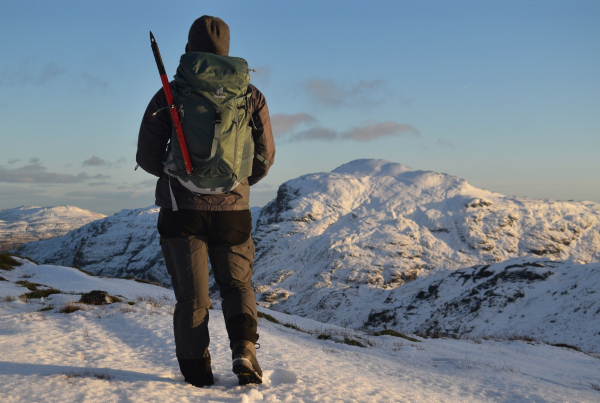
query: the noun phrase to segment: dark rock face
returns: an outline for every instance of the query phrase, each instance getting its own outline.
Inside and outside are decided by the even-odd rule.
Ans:
[[[266,224],[272,224],[280,222],[284,220],[282,214],[287,211],[292,209],[290,202],[299,197],[299,189],[295,189],[284,183],[278,189],[276,198],[264,207],[266,221],[263,221],[259,218],[258,226]]]
[[[100,305],[111,304],[113,301],[109,295],[108,292],[99,290],[94,290],[90,292],[82,295],[79,302],[87,304],[96,305]]]

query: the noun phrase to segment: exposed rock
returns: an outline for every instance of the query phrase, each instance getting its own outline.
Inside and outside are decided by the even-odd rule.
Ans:
[[[82,295],[79,302],[94,305],[98,305],[111,304],[113,301],[108,292],[99,290],[94,290],[90,292]]]

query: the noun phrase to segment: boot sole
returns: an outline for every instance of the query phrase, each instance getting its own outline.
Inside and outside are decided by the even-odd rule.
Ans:
[[[250,361],[244,358],[238,358],[233,361],[233,371],[238,377],[240,385],[257,384],[262,384],[262,377],[254,370]]]

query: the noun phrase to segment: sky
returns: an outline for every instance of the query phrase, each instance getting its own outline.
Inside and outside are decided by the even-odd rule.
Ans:
[[[244,57],[255,71],[250,79],[265,95],[272,118],[277,149],[276,160],[267,177],[251,189],[251,206],[263,206],[273,198],[280,183],[304,174],[329,171],[351,160],[362,158],[386,159],[418,169],[453,174],[474,185],[510,196],[600,201],[600,1],[327,1],[231,1],[225,2],[191,1],[166,2],[134,0],[93,2],[61,1],[1,2],[0,7],[0,116],[0,210],[26,205],[50,206],[68,204],[106,214],[153,204],[156,178],[140,169],[134,171],[139,125],[148,102],[161,85],[150,46],[149,30],[155,34],[169,77],[175,73],[192,21],[203,15],[214,15],[229,23],[231,35],[230,56]]]

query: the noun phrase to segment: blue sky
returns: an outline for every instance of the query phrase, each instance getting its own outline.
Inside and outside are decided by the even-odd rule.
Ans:
[[[139,170],[134,172],[137,136],[142,113],[160,83],[150,48],[148,30],[156,35],[169,77],[174,74],[193,19],[205,14],[223,18],[231,29],[231,55],[245,58],[256,71],[251,80],[265,94],[276,128],[277,159],[268,177],[253,189],[252,205],[265,205],[284,181],[307,173],[327,171],[356,158],[382,158],[420,169],[452,174],[468,180],[471,184],[508,195],[600,201],[600,18],[600,1],[538,1],[319,1],[201,2],[110,1],[96,2],[54,1],[3,2],[0,6],[0,55],[0,119],[2,123],[0,154],[0,210],[19,206],[71,204],[109,215],[123,208],[144,207],[153,204],[154,177]]]

